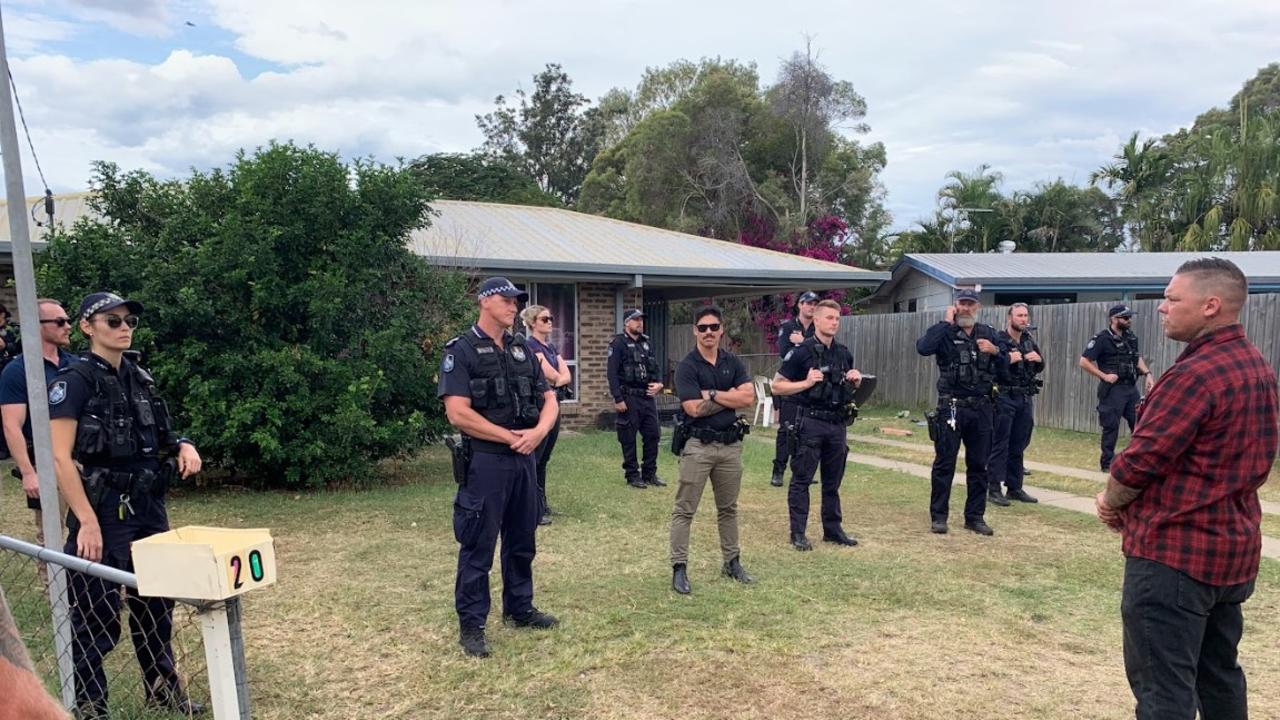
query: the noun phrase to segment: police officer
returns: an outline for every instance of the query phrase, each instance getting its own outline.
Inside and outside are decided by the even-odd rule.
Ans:
[[[556,422],[559,413],[555,393],[549,387],[533,352],[525,346],[522,337],[510,334],[519,304],[529,298],[504,277],[486,278],[477,291],[479,317],[470,329],[447,343],[441,367],[438,394],[443,400],[448,419],[463,435],[462,447],[454,455],[456,479],[461,481],[455,497],[453,520],[455,538],[460,544],[455,584],[455,605],[460,625],[460,644],[468,656],[487,657],[490,652],[484,630],[490,606],[489,575],[498,538],[502,537],[503,619],[509,626],[547,630],[558,625],[558,619],[533,607],[532,566],[539,509],[535,452]]]
[[[1133,311],[1125,305],[1112,306],[1109,311],[1109,327],[1095,335],[1087,344],[1079,361],[1079,367],[1100,380],[1097,392],[1099,421],[1102,428],[1100,466],[1101,472],[1109,472],[1119,431],[1120,418],[1124,418],[1132,432],[1136,422],[1136,411],[1139,398],[1136,382],[1139,377],[1144,377],[1145,391],[1150,392],[1155,382],[1139,350],[1138,339],[1131,329]]]
[[[805,534],[809,510],[809,486],[821,468],[821,512],[824,541],[846,546],[856,546],[858,541],[843,530],[839,491],[847,460],[848,450],[846,428],[854,419],[852,403],[854,389],[861,381],[861,374],[854,366],[850,350],[835,340],[840,324],[840,305],[832,300],[817,302],[813,323],[814,335],[788,354],[773,381],[774,394],[793,398],[797,408],[797,424],[791,431],[795,448],[788,497],[790,524],[790,542],[796,550],[807,551],[813,549]]]
[[[55,470],[61,495],[69,506],[66,553],[131,572],[130,543],[169,530],[164,492],[175,477],[186,478],[200,471],[201,459],[193,444],[175,433],[167,406],[158,394],[151,376],[126,355],[143,306],[105,291],[85,297],[78,312],[79,327],[89,343],[89,350],[60,371],[49,387],[48,399]],[[107,683],[102,662],[120,638],[121,587],[91,575],[71,572],[70,581],[76,700],[79,718],[107,718]],[[142,598],[132,589],[127,591],[131,635],[143,676],[148,706],[190,714],[202,713],[203,706],[189,699],[180,684],[171,647],[173,601],[163,598]]]
[[[722,312],[713,305],[695,311],[694,333],[697,345],[679,364],[676,371],[676,390],[685,419],[678,425],[673,440],[673,449],[680,457],[680,471],[670,530],[670,547],[673,572],[672,587],[679,594],[689,594],[691,590],[687,574],[690,527],[708,479],[714,495],[723,563],[722,575],[748,585],[754,581],[741,565],[737,513],[737,503],[741,485],[743,439],[749,427],[736,413],[754,404],[755,396],[750,377],[740,359],[719,347],[723,331]]]
[[[954,303],[947,308],[944,320],[930,327],[917,342],[917,352],[923,356],[933,356],[939,369],[937,410],[930,414],[930,432],[935,444],[930,507],[932,533],[948,532],[949,501],[959,447],[963,440],[966,452],[967,497],[964,512],[964,528],[989,537],[995,533],[984,519],[987,491],[987,469],[993,425],[993,382],[1007,371],[1008,357],[1000,353],[995,328],[977,322],[979,297],[976,291],[965,289],[958,292]]]
[[[780,358],[785,359],[791,351],[798,347],[808,338],[814,336],[814,326],[813,319],[818,296],[813,291],[805,291],[798,299],[796,317],[783,322],[779,330],[777,345]],[[789,457],[787,438],[787,427],[796,420],[796,403],[790,398],[774,393],[775,402],[779,412],[779,431],[776,438],[771,484],[776,487],[783,486],[783,477]]]
[[[624,312],[624,332],[617,334],[608,347],[607,376],[617,416],[616,425],[617,436],[623,450],[623,467],[626,483],[639,490],[649,485],[660,486],[667,484],[657,477],[657,457],[661,433],[655,397],[662,389],[657,361],[648,336],[644,334],[645,314],[637,308]],[[638,431],[643,441],[643,462],[637,463],[636,436]]]
[[[998,333],[997,343],[1008,358],[1009,366],[1006,382],[999,384],[995,407],[994,429],[988,465],[989,479],[988,501],[999,506],[1008,506],[1012,500],[1028,503],[1039,502],[1023,490],[1023,466],[1024,452],[1031,439],[1034,423],[1033,397],[1038,393],[1041,381],[1038,377],[1044,370],[1045,365],[1038,346],[1029,331],[1030,319],[1028,306],[1024,303],[1014,303],[1008,310],[1006,328]],[[1008,489],[1007,497],[1002,491],[1002,483]]]

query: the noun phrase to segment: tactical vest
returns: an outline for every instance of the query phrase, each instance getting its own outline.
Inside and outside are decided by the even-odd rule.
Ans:
[[[958,391],[962,395],[985,395],[989,393],[995,370],[991,357],[977,349],[978,331],[975,326],[974,332],[971,336],[958,326],[953,326],[948,330],[947,339],[954,349],[954,354],[949,365],[940,370],[940,395],[955,395]]]
[[[120,374],[130,377],[130,394],[126,394],[126,386],[114,371],[102,368],[92,357],[82,356],[82,360],[70,364],[59,372],[80,374],[93,393],[78,421],[73,455],[84,467],[113,467],[140,460],[159,458],[177,445],[178,440],[167,405],[157,392],[151,374],[126,358],[121,359]],[[155,444],[149,448],[143,443],[143,434],[151,434]]]
[[[1117,375],[1121,381],[1132,382],[1138,377],[1138,364],[1139,354],[1137,337],[1131,331],[1127,330],[1118,338],[1109,329],[1100,334],[1099,342],[1111,342],[1115,352],[1105,354],[1100,358],[1099,367],[1103,372]]]
[[[815,337],[809,337],[801,345],[809,347],[811,362],[808,369],[820,369],[824,375],[823,380],[797,395],[799,402],[806,407],[817,410],[835,410],[843,408],[853,401],[854,389],[852,383],[845,382],[844,376],[852,367],[851,358],[847,353],[839,352],[840,346],[833,341],[830,349]]]
[[[621,380],[624,385],[635,387],[645,387],[652,382],[656,382],[659,376],[659,371],[656,359],[653,355],[648,336],[642,334],[638,340],[633,340],[627,333],[622,333],[623,345],[621,360]]]
[[[1026,354],[1035,351],[1031,335],[1024,330],[1019,341],[1012,346],[1012,350],[1020,353],[1023,357],[1021,362],[1011,364],[1009,369],[1010,385],[1017,388],[1029,389],[1034,383],[1035,375],[1030,362],[1026,360]]]
[[[473,331],[459,336],[474,350],[478,365],[472,369],[469,390],[472,408],[490,422],[508,429],[522,429],[537,426],[544,397],[536,390],[537,368],[535,355],[525,344],[523,334],[508,339],[505,349],[499,347],[490,337],[478,337]]]

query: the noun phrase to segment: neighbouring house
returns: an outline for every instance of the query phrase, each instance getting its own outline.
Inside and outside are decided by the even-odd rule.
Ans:
[[[1017,302],[1039,305],[1083,302],[1124,301],[1159,298],[1177,267],[1187,260],[1210,255],[1227,258],[1238,265],[1249,279],[1252,293],[1280,292],[1280,252],[1154,253],[1009,253],[965,254],[907,254],[891,268],[889,279],[859,304],[873,314],[936,310],[950,303],[957,288],[977,288],[985,305],[1008,305]]]
[[[802,288],[820,290],[878,286],[888,274],[561,209],[459,201],[437,201],[431,205],[438,214],[428,228],[413,233],[410,248],[435,264],[460,268],[477,276],[504,275],[531,293],[531,302],[547,306],[557,321],[554,338],[575,374],[575,400],[566,402],[563,413],[567,427],[593,425],[602,414],[613,413],[605,374],[607,343],[620,330],[623,309],[642,306],[647,315],[646,331],[653,338],[660,361],[668,362],[669,303],[738,296],[759,296]],[[663,367],[664,377],[674,369]]]

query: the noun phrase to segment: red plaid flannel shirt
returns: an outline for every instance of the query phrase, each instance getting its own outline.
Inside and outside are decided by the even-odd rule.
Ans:
[[[1219,329],[1190,343],[1153,389],[1142,407],[1132,441],[1111,465],[1111,475],[1122,484],[1143,491],[1123,512],[1123,549],[1125,556],[1146,558],[1167,565],[1209,585],[1222,586],[1247,582],[1257,576],[1261,550],[1261,509],[1256,490],[1266,481],[1277,453],[1277,376],[1238,324]]]

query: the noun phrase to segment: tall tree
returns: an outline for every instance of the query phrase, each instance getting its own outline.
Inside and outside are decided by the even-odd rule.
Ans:
[[[534,87],[530,94],[519,88],[515,93],[517,104],[510,104],[503,95],[495,99],[496,109],[491,113],[476,116],[477,123],[486,139],[480,151],[492,159],[505,163],[535,181],[541,189],[570,204],[576,199],[594,158],[601,148],[606,130],[605,120],[598,109],[589,107],[588,98],[572,91],[572,81],[559,64],[548,64],[543,71],[533,77]]]
[[[994,237],[1002,221],[995,209],[1002,199],[999,187],[1003,178],[999,172],[992,171],[989,165],[982,164],[972,174],[954,170],[947,174],[947,182],[938,192],[940,215],[951,227],[949,251],[961,250],[985,252],[995,246],[999,239]]]
[[[517,172],[508,165],[492,161],[478,154],[452,154],[441,153],[422,156],[410,163],[409,168],[421,181],[431,196],[441,199],[497,202],[524,205],[556,206],[562,204],[557,197],[541,190],[533,179]]]

